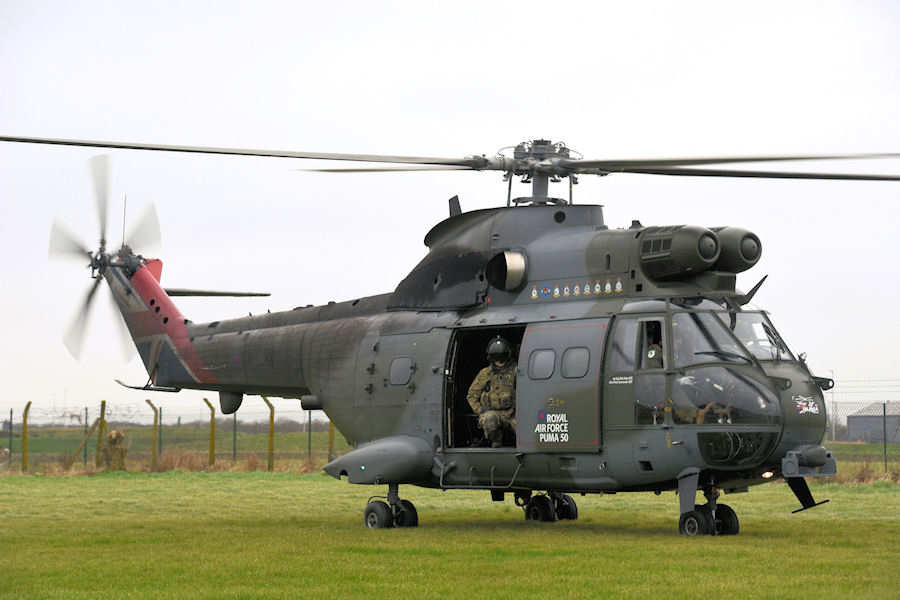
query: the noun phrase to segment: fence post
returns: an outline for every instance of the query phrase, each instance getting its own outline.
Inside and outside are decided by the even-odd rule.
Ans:
[[[87,466],[87,445],[86,441],[89,435],[88,414],[88,407],[85,407],[84,412],[84,439],[85,441],[83,449],[83,463],[85,469]]]
[[[23,432],[22,436],[23,454],[23,473],[27,473],[28,469],[28,460],[29,456],[28,449],[28,415],[32,402],[28,400],[23,412]]]
[[[236,457],[237,451],[236,453],[237,435],[237,427],[236,410],[233,414],[233,462],[237,463],[236,462]]]
[[[308,410],[308,421],[307,425],[308,433],[308,459],[311,463],[312,459],[312,454],[311,449],[312,445],[311,443],[312,439],[311,418],[311,410]]]
[[[12,464],[13,448],[13,410],[11,407],[10,411],[9,426],[9,444],[8,449],[9,453],[8,458],[8,469],[10,469]]]
[[[158,455],[161,456],[163,447],[163,434],[163,409],[160,405],[159,410],[158,441]]]
[[[329,419],[329,435],[328,454],[328,458],[329,462],[334,460],[335,457],[334,452],[334,443],[335,437],[334,428],[334,424]]]
[[[207,398],[203,398],[204,401],[209,408],[211,413],[210,433],[209,450],[209,466],[213,466],[215,462],[215,411],[213,406]]]
[[[270,401],[263,395],[263,400],[269,408],[270,413],[269,420],[268,453],[268,461],[267,470],[271,473],[274,469],[274,407]]]
[[[105,435],[106,425],[105,415],[106,401],[102,399],[101,404],[97,437],[97,443],[95,451],[95,467],[97,468],[101,467],[103,439]]]
[[[153,430],[153,437],[151,447],[151,472],[156,472],[158,469],[158,449],[157,445],[158,437],[158,421],[159,413],[157,408],[149,399],[145,399],[146,403],[150,406],[154,413]]]
[[[886,400],[883,404],[883,441],[884,463],[884,467],[886,473],[888,470],[888,463],[887,440],[887,403]]]

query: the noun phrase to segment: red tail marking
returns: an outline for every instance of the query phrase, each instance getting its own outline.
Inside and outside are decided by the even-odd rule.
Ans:
[[[197,378],[204,383],[217,383],[217,379],[207,369],[197,354],[188,335],[184,317],[159,284],[159,277],[162,267],[162,261],[152,260],[138,270],[131,279],[132,286],[149,310],[141,313],[132,313],[126,316],[132,323],[137,331],[144,335],[165,334],[170,338],[178,354]]]
[[[145,266],[150,272],[156,280],[157,282],[161,282],[162,261],[158,259],[151,259],[146,261]]]

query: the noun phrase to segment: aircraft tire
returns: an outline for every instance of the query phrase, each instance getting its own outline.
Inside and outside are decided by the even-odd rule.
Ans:
[[[578,516],[578,511],[577,504],[571,496],[566,494],[561,494],[558,499],[556,514],[558,519],[563,520],[577,520]]]
[[[525,508],[525,516],[526,520],[532,520],[546,522],[551,522],[556,520],[556,514],[551,499],[545,495],[538,495],[531,498]]]
[[[683,535],[691,537],[710,534],[712,531],[712,524],[710,519],[706,513],[697,510],[693,510],[682,514],[679,521],[679,532]]]
[[[418,518],[417,511],[413,503],[402,498],[399,502],[399,509],[396,518],[396,527],[418,527]]]
[[[729,505],[723,504],[718,504],[716,508],[716,526],[718,535],[735,535],[739,533],[739,520],[734,510]]]
[[[366,507],[364,513],[364,523],[366,527],[370,529],[389,528],[394,527],[394,516],[388,504],[382,501],[372,501]]]

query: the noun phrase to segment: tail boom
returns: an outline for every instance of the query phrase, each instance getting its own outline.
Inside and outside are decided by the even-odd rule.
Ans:
[[[207,368],[196,353],[187,331],[187,321],[160,285],[162,262],[156,259],[142,261],[133,271],[128,268],[108,268],[104,274],[152,383],[159,386],[198,387],[217,384],[218,380]]]

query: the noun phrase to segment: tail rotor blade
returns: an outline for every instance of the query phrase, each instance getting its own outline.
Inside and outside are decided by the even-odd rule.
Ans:
[[[89,259],[91,252],[88,248],[55,219],[51,229],[48,256],[52,259]]]
[[[98,217],[100,228],[100,236],[101,242],[105,242],[106,237],[108,214],[108,201],[110,189],[110,159],[109,155],[98,155],[89,160],[90,168],[94,186]]]
[[[110,305],[113,309],[114,314],[113,319],[116,322],[117,336],[120,348],[120,354],[126,363],[133,357],[135,349],[131,336],[124,321],[121,310],[112,293],[107,295],[110,301]]]
[[[137,222],[133,226],[126,238],[126,244],[134,250],[141,250],[146,251],[157,250],[161,243],[160,225],[154,205],[150,204],[145,210]]]
[[[96,293],[99,288],[102,279],[98,277],[89,290],[81,306],[75,315],[66,332],[64,339],[64,343],[70,353],[76,360],[80,358],[81,350],[92,303]]]

